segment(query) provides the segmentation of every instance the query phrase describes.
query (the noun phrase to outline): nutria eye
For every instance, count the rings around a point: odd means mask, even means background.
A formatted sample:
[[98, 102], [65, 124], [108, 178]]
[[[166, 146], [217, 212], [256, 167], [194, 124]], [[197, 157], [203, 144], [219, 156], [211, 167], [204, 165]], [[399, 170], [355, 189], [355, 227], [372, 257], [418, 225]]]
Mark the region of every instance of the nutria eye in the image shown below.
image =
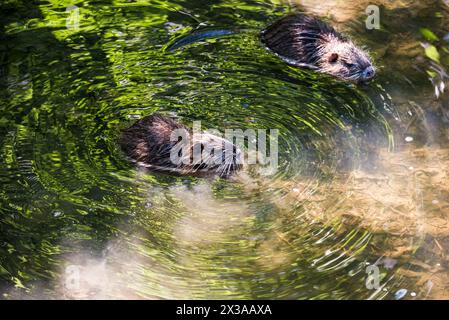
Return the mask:
[[339, 56], [337, 53], [332, 53], [329, 58], [330, 59], [328, 59], [330, 63], [334, 63], [338, 60]]

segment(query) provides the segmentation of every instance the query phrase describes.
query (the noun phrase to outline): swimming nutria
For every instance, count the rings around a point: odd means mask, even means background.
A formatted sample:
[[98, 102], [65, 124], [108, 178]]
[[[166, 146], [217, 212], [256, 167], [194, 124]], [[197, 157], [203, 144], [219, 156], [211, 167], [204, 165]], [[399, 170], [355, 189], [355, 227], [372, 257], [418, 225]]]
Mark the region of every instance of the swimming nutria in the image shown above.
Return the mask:
[[169, 118], [158, 115], [153, 115], [144, 118], [122, 132], [120, 139], [120, 144], [125, 154], [140, 166], [146, 167], [151, 170], [169, 173], [177, 175], [188, 175], [200, 177], [215, 175], [227, 178], [242, 167], [242, 154], [239, 148], [227, 140], [209, 133], [194, 133], [185, 126]]
[[375, 74], [375, 70], [367, 54], [348, 39], [339, 33], [332, 27], [317, 19], [303, 14], [292, 14], [281, 19], [262, 31], [261, 38], [263, 43], [271, 50], [288, 63], [300, 67], [307, 67], [315, 69], [321, 72], [329, 74], [344, 80], [358, 82], [365, 82], [371, 79]]

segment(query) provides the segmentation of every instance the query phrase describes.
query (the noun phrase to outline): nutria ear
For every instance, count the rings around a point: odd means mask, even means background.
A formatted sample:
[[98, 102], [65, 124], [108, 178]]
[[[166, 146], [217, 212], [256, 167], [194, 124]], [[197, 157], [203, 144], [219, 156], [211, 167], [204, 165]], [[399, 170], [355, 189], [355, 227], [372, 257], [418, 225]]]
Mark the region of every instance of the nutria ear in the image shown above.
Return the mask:
[[340, 56], [336, 53], [332, 53], [329, 58], [328, 61], [331, 63], [333, 63], [337, 61], [339, 57]]

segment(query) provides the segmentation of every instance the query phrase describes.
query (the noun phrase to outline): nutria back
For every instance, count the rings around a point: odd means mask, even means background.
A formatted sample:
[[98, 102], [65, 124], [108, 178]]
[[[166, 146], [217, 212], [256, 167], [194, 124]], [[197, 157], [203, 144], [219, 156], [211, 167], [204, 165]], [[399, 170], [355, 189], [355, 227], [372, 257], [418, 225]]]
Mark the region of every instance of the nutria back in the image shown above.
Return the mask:
[[163, 166], [167, 165], [166, 160], [169, 155], [170, 151], [175, 144], [175, 142], [170, 141], [171, 132], [176, 129], [180, 129], [189, 130], [184, 126], [177, 123], [169, 118], [158, 115], [153, 115], [142, 119], [123, 131], [119, 142], [124, 153], [129, 157], [139, 163], [151, 163], [157, 166]]
[[319, 20], [319, 19], [302, 14], [294, 14], [284, 17], [262, 31], [261, 36], [261, 40], [268, 48], [279, 56], [288, 63], [295, 66], [311, 68], [334, 76], [344, 80], [356, 82], [364, 82], [369, 80], [375, 75], [375, 69], [369, 58], [368, 54], [358, 47], [346, 37], [337, 32], [333, 27]]

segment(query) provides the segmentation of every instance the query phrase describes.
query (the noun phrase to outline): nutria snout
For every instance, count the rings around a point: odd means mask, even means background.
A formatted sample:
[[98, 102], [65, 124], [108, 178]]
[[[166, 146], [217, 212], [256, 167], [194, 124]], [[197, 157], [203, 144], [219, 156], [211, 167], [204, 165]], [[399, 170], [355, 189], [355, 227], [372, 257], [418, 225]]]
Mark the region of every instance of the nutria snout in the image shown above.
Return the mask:
[[176, 122], [170, 118], [159, 115], [153, 115], [144, 118], [122, 132], [119, 143], [125, 154], [140, 166], [146, 167], [150, 170], [179, 175], [187, 175], [201, 177], [216, 175], [222, 177], [228, 177], [242, 168], [242, 154], [239, 148], [227, 140], [209, 133], [194, 133], [184, 125]]
[[284, 17], [262, 31], [261, 37], [262, 41], [268, 48], [279, 56], [288, 63], [300, 67], [308, 67], [334, 76], [347, 81], [358, 82], [367, 82], [373, 78], [376, 72], [374, 67], [370, 60], [368, 54], [358, 47], [351, 41], [347, 38], [339, 33], [332, 27], [316, 18], [307, 16], [302, 14], [295, 14]]

